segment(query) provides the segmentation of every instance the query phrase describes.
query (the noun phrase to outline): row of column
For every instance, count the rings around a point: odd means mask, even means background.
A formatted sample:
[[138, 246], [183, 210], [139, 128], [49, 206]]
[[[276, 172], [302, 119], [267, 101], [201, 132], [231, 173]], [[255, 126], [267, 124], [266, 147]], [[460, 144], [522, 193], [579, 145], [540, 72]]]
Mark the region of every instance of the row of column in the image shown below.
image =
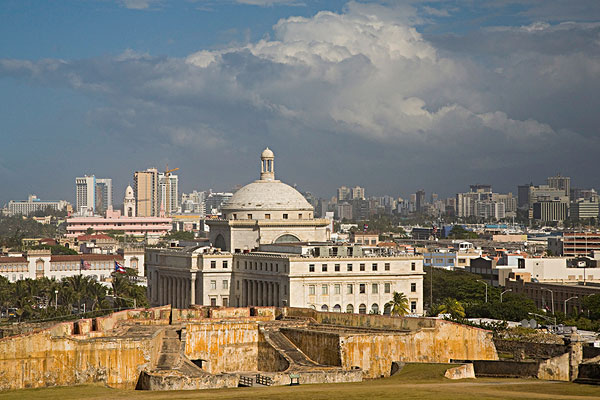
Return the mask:
[[280, 292], [280, 284], [276, 282], [259, 280], [245, 279], [244, 278], [242, 286], [242, 306], [279, 306]]
[[189, 278], [166, 276], [160, 276], [158, 296], [159, 304], [170, 304], [176, 308], [186, 308], [195, 303], [195, 277]]

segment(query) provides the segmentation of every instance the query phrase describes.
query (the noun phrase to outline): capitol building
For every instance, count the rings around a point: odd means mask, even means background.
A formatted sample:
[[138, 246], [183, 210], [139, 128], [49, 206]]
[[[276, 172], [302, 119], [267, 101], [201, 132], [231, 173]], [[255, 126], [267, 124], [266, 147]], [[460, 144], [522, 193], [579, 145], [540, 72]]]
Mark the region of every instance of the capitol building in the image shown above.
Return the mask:
[[222, 219], [208, 220], [211, 246], [184, 248], [147, 248], [146, 255], [149, 300], [153, 306], [169, 304], [179, 308], [186, 308], [192, 305], [231, 306], [277, 306], [308, 307], [323, 311], [362, 313], [387, 313], [385, 306], [395, 292], [402, 292], [408, 297], [411, 314], [423, 314], [423, 260], [420, 256], [391, 253], [386, 249], [352, 243], [334, 243], [330, 241], [329, 221], [315, 217], [313, 208], [297, 190], [275, 178], [275, 154], [268, 148], [262, 152], [260, 162], [260, 178], [239, 189], [222, 209]]

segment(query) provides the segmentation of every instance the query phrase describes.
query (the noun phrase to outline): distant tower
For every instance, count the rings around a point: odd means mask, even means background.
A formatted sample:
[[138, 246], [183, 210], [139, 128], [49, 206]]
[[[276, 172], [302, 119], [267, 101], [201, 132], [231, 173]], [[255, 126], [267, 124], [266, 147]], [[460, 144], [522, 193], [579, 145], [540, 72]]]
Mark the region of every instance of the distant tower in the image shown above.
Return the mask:
[[261, 169], [260, 180], [264, 180], [271, 181], [275, 180], [274, 169], [274, 154], [268, 147], [261, 153]]
[[124, 211], [123, 215], [127, 217], [132, 217], [136, 216], [136, 208], [134, 192], [132, 186], [127, 186], [126, 191], [124, 199]]

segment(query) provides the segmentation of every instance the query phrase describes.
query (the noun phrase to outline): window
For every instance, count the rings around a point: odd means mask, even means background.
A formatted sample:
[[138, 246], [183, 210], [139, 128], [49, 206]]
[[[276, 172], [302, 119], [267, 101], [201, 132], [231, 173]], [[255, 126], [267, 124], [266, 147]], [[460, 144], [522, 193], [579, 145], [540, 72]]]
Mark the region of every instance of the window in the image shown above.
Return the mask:
[[223, 289], [227, 289], [229, 288], [228, 284], [228, 280], [223, 280], [222, 283], [222, 287]]
[[328, 306], [324, 304], [323, 306], [322, 304], [321, 311], [326, 312], [329, 310]]
[[233, 215], [233, 219], [236, 220], [237, 218], [237, 214], [234, 213]]
[[353, 294], [353, 285], [351, 284], [347, 284], [347, 294]]
[[352, 264], [347, 264], [347, 271], [351, 272], [352, 270], [352, 266], [353, 268]]
[[327, 264], [322, 264], [322, 272], [327, 272]]
[[416, 292], [416, 283], [411, 283], [411, 292]]
[[412, 313], [416, 312], [417, 308], [417, 302], [415, 301], [411, 301], [410, 308]]
[[360, 271], [365, 271], [365, 265], [366, 264], [362, 263], [360, 265]]
[[424, 261], [426, 264], [430, 264], [431, 262], [431, 258], [425, 258]]
[[247, 269], [247, 262], [245, 259], [244, 264], [244, 269]]
[[240, 280], [236, 281], [236, 286], [238, 291], [240, 288], [240, 281], [238, 281]]
[[378, 285], [377, 283], [373, 283], [372, 286], [372, 293], [374, 294], [378, 294]]
[[309, 264], [309, 272], [315, 272], [315, 265], [313, 264]]
[[442, 258], [436, 258], [435, 261], [435, 263], [442, 264], [444, 263], [444, 259]]
[[222, 303], [223, 301], [223, 307], [227, 307], [229, 306], [228, 302], [228, 298], [227, 297], [223, 297]]
[[340, 264], [335, 264], [334, 267], [335, 272], [339, 272], [340, 270]]
[[377, 263], [373, 263], [372, 266], [372, 271], [377, 271], [378, 267]]
[[360, 284], [359, 285], [359, 293], [361, 294], [365, 294], [366, 292], [366, 284], [362, 283]]
[[309, 295], [315, 295], [315, 285], [309, 285]]
[[228, 261], [226, 260], [225, 259], [222, 263], [223, 268], [227, 268], [228, 266]]
[[210, 289], [215, 290], [216, 290], [216, 280], [211, 280], [210, 283]]
[[216, 260], [212, 260], [211, 263], [211, 268], [216, 268]]
[[216, 300], [217, 302], [217, 299], [213, 297], [213, 298], [210, 299], [211, 305], [211, 306], [215, 306], [217, 305]]
[[322, 285], [322, 295], [327, 295], [328, 293], [328, 285]]
[[416, 270], [416, 264], [415, 262], [411, 262], [411, 270], [414, 271]]
[[390, 263], [385, 263], [384, 266], [385, 271], [390, 271]]
[[252, 219], [253, 215], [252, 217], [252, 214], [247, 214], [247, 218], [250, 219]]
[[265, 214], [265, 219], [270, 219], [271, 217], [271, 215], [269, 214]]
[[341, 292], [341, 285], [339, 284], [335, 284], [334, 287], [334, 294], [339, 295]]
[[275, 264], [275, 271], [278, 272], [279, 272], [279, 269], [278, 264]]
[[299, 213], [298, 215], [298, 219], [303, 219], [303, 217], [302, 213]]
[[384, 293], [391, 293], [391, 284], [389, 283], [385, 283], [384, 286]]
[[283, 219], [288, 219], [288, 214], [283, 214]]
[[447, 260], [447, 263], [450, 264], [454, 264], [454, 260], [455, 259], [451, 258]]
[[346, 313], [354, 313], [354, 308], [352, 304], [348, 304], [346, 308]]
[[463, 265], [466, 261], [466, 259], [464, 258], [459, 258], [458, 261], [458, 263], [463, 263]]
[[240, 269], [240, 265], [239, 261], [240, 260], [236, 261], [237, 269]]
[[379, 311], [379, 307], [377, 303], [374, 303], [371, 308], [371, 313], [374, 314], [380, 314]]
[[366, 305], [364, 304], [360, 304], [359, 309], [359, 314], [366, 314]]

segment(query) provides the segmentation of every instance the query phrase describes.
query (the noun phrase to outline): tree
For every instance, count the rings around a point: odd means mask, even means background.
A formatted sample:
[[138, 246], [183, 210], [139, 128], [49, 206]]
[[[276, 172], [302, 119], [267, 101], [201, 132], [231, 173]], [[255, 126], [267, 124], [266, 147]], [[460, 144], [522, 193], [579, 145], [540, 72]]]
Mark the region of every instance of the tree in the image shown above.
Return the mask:
[[94, 234], [94, 229], [92, 227], [88, 227], [86, 230], [86, 235], [90, 235]]
[[458, 225], [454, 225], [449, 235], [449, 238], [454, 239], [477, 239], [478, 235], [474, 232], [469, 231], [465, 230], [462, 226]]
[[437, 311], [438, 313], [449, 314], [452, 318], [456, 319], [465, 317], [465, 310], [461, 303], [457, 299], [447, 297], [449, 298], [444, 299], [443, 303], [439, 306]]
[[398, 292], [394, 292], [393, 295], [392, 300], [385, 304], [385, 307], [390, 309], [390, 315], [403, 316], [409, 313], [409, 308], [408, 299], [404, 293]]

